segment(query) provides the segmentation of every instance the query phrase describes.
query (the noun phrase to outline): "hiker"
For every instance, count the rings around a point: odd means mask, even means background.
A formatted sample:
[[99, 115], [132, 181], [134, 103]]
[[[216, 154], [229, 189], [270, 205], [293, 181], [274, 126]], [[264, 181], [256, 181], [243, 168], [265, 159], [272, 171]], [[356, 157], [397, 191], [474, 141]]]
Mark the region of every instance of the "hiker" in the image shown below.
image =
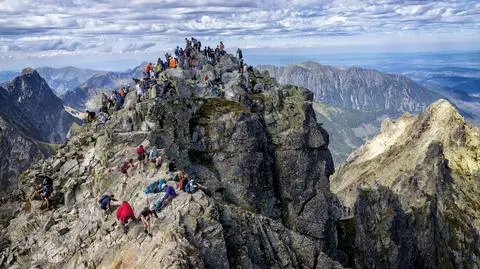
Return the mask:
[[175, 56], [178, 58], [180, 55], [180, 50], [179, 46], [177, 46], [174, 52]]
[[189, 181], [189, 177], [187, 173], [183, 172], [181, 174], [180, 172], [179, 178], [178, 189], [182, 191], [185, 191], [185, 188]]
[[86, 110], [87, 118], [87, 123], [90, 123], [94, 121], [95, 119], [96, 113], [92, 111]]
[[241, 61], [243, 58], [243, 54], [241, 49], [239, 47], [237, 50], [237, 56]]
[[173, 179], [175, 175], [175, 173], [177, 170], [176, 164], [176, 160], [175, 159], [171, 159], [171, 160], [168, 165], [168, 177], [169, 179]]
[[165, 194], [163, 198], [162, 197], [162, 201], [163, 203], [166, 199], [171, 198], [171, 199], [175, 198], [177, 194], [176, 193], [173, 187], [165, 183], [161, 187], [162, 191], [166, 193]]
[[50, 198], [52, 194], [53, 190], [53, 189], [52, 185], [48, 184], [42, 184], [35, 188], [33, 193], [31, 197], [31, 199], [40, 200], [44, 201], [47, 203], [47, 207], [50, 209], [51, 207]]
[[105, 125], [109, 118], [109, 115], [106, 113], [102, 111], [99, 114], [97, 122], [95, 126], [95, 132], [101, 125]]
[[168, 66], [169, 64], [169, 68], [176, 68], [177, 66], [177, 62], [175, 58], [174, 57], [170, 57], [169, 59]]
[[108, 108], [108, 104], [102, 104], [102, 106], [99, 111], [101, 114], [102, 112], [108, 115], [109, 117], [110, 115]]
[[118, 91], [118, 93], [121, 97], [125, 98], [126, 94], [125, 89], [122, 87], [120, 87]]
[[117, 210], [116, 213], [117, 220], [121, 222], [120, 223], [122, 227], [125, 234], [127, 233], [127, 229], [125, 225], [128, 224], [129, 220], [133, 220], [134, 221], [136, 220], [134, 211], [130, 205], [127, 201], [123, 201], [122, 203]]
[[239, 68], [239, 73], [243, 74], [244, 72], [244, 64], [243, 59], [240, 59]]
[[102, 195], [98, 202], [99, 202], [101, 209], [102, 209], [106, 212], [104, 213], [109, 213], [112, 207], [111, 202], [113, 201], [117, 201], [114, 197], [113, 193], [112, 195], [105, 193], [106, 194]]
[[137, 102], [140, 103], [142, 101], [144, 93], [142, 88], [141, 84], [143, 84], [143, 80], [142, 82], [140, 82], [135, 85], [137, 96]]
[[122, 97], [119, 93], [115, 92], [116, 108], [117, 111], [121, 109], [123, 107], [124, 101], [124, 97]]
[[155, 165], [155, 168], [159, 169], [161, 167], [162, 161], [162, 157], [158, 155], [158, 151], [156, 147], [157, 146], [153, 146], [149, 153], [149, 161]]
[[149, 209], [149, 207], [145, 207], [140, 213], [137, 218], [141, 220], [143, 225], [144, 225], [144, 231], [148, 236], [152, 237], [151, 230], [151, 226], [150, 219], [152, 215], [156, 217], [154, 218], [158, 218], [158, 216], [154, 209], [155, 209], [154, 205], [151, 205]]
[[159, 75], [163, 70], [163, 63], [161, 59], [159, 58], [158, 58], [156, 66], [155, 64], [155, 69], [154, 78], [158, 79]]
[[223, 45], [223, 41], [220, 41], [220, 45], [219, 46], [220, 52], [223, 52], [225, 48], [224, 43]]
[[145, 72], [148, 73], [150, 73], [150, 71], [152, 67], [152, 63], [148, 63], [145, 68]]
[[119, 168], [120, 171], [123, 175], [124, 173], [124, 178], [123, 185], [124, 185], [128, 184], [126, 183], [128, 178], [128, 170], [129, 168], [133, 168], [135, 167], [133, 163], [133, 159], [127, 159]]
[[138, 160], [139, 168], [143, 171], [145, 170], [146, 152], [143, 146], [144, 145], [140, 145], [140, 146], [136, 148], [137, 160]]

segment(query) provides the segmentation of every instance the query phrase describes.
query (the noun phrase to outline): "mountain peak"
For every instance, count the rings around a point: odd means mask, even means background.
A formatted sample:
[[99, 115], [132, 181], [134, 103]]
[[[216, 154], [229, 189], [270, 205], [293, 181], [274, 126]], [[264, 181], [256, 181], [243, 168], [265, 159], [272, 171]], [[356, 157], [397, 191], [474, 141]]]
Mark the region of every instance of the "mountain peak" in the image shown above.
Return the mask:
[[439, 99], [439, 100], [433, 103], [426, 109], [425, 114], [436, 115], [443, 117], [447, 116], [452, 117], [452, 116], [457, 117], [461, 117], [461, 116], [456, 107], [446, 99]]
[[26, 67], [28, 68], [23, 69], [21, 74], [22, 76], [25, 75], [35, 74], [38, 75], [38, 72], [34, 69], [30, 67]]

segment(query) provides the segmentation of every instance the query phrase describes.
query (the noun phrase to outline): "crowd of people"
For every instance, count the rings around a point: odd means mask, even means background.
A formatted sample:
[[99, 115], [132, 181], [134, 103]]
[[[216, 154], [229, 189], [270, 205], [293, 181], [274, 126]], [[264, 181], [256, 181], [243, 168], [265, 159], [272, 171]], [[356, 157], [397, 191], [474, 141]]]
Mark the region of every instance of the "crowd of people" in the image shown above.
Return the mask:
[[[136, 218], [132, 207], [128, 201], [123, 201], [116, 211], [116, 218], [120, 223], [125, 233], [127, 232], [127, 225], [129, 221], [141, 221], [144, 227], [144, 231], [147, 235], [152, 236], [151, 231], [151, 216], [157, 217], [157, 213], [171, 200], [177, 196], [177, 191], [182, 191], [188, 193], [192, 193], [199, 189], [207, 190], [199, 184], [184, 171], [177, 169], [176, 158], [171, 158], [168, 163], [166, 169], [166, 179], [159, 179], [147, 185], [144, 192], [147, 197], [150, 195], [163, 194], [150, 204], [145, 207], [140, 214]], [[140, 145], [134, 150], [137, 157], [136, 163], [132, 157], [120, 164], [118, 170], [124, 175], [123, 182], [123, 189], [128, 183], [128, 178], [136, 172], [144, 173], [149, 169], [161, 169], [164, 159], [156, 146], [152, 146], [148, 152], [143, 145]], [[100, 197], [99, 202], [100, 208], [104, 210], [107, 215], [112, 211], [113, 206], [112, 202], [117, 201], [112, 194], [106, 193]], [[175, 181], [174, 187], [167, 182], [169, 182]]]
[[[218, 62], [222, 56], [226, 54], [225, 46], [222, 40], [213, 50], [210, 46], [205, 46], [202, 51], [202, 45], [200, 41], [192, 37], [191, 39], [185, 38], [185, 48], [177, 46], [174, 51], [174, 55], [165, 54], [165, 61], [158, 57], [156, 64], [148, 63], [142, 73], [142, 78], [134, 78], [131, 85], [121, 87], [117, 90], [112, 91], [110, 95], [102, 92], [101, 99], [101, 107], [97, 112], [86, 110], [86, 122], [94, 125], [96, 130], [110, 120], [113, 112], [123, 108], [126, 96], [132, 91], [136, 92], [138, 103], [148, 98], [148, 91], [155, 85], [161, 84], [164, 90], [163, 94], [176, 88], [175, 81], [164, 72], [167, 69], [199, 67], [198, 57], [204, 57], [212, 65]], [[192, 193], [199, 189], [209, 191], [199, 184], [184, 171], [177, 168], [177, 164], [175, 158], [169, 158], [166, 170], [166, 178], [157, 180], [147, 186], [145, 190], [145, 195], [164, 193], [157, 200], [150, 203], [147, 198], [147, 207], [146, 205], [137, 217], [132, 207], [128, 201], [122, 201], [116, 210], [116, 218], [127, 233], [126, 224], [131, 221], [141, 221], [145, 229], [145, 233], [151, 236], [151, 217], [158, 217], [157, 214], [169, 201], [177, 196], [177, 191]], [[163, 154], [154, 146], [147, 150], [142, 144], [135, 149], [136, 161], [132, 158], [126, 159], [118, 165], [118, 171], [123, 175], [122, 186], [122, 192], [126, 187], [130, 178], [135, 172], [144, 173], [149, 169], [160, 169], [165, 160]], [[54, 192], [52, 179], [46, 176], [39, 185], [35, 186], [30, 198], [44, 201], [48, 208], [52, 208], [51, 197]], [[225, 93], [225, 88], [221, 79], [221, 75], [213, 71], [213, 79], [207, 75], [198, 81], [205, 84], [210, 89], [213, 96], [222, 97]], [[107, 217], [113, 211], [115, 203], [119, 202], [113, 194], [106, 193], [98, 199], [99, 207], [105, 211]], [[240, 63], [239, 73], [243, 73], [243, 55], [240, 47], [236, 53]], [[171, 182], [176, 182], [172, 186]]]
[[[225, 46], [222, 40], [218, 43], [214, 49], [209, 46], [205, 46], [202, 51], [202, 42], [192, 37], [191, 39], [185, 38], [185, 48], [178, 46], [174, 49], [174, 56], [166, 52], [164, 61], [159, 57], [154, 65], [151, 61], [146, 65], [141, 78], [132, 78], [133, 82], [132, 84], [120, 87], [118, 90], [113, 90], [109, 97], [106, 93], [102, 93], [101, 102], [101, 107], [97, 114], [91, 111], [86, 111], [87, 116], [85, 121], [88, 123], [96, 121], [95, 127], [98, 128], [106, 123], [110, 118], [110, 111], [122, 109], [124, 105], [126, 96], [130, 91], [135, 91], [137, 96], [137, 102], [141, 102], [148, 99], [148, 94], [154, 85], [161, 85], [163, 89], [162, 96], [170, 92], [173, 96], [176, 91], [176, 85], [175, 80], [164, 71], [168, 69], [173, 69], [180, 68], [184, 69], [191, 68], [197, 68], [201, 69], [201, 62], [197, 58], [204, 56], [208, 63], [213, 65], [217, 63], [223, 55], [226, 55]], [[210, 91], [214, 97], [224, 97], [225, 88], [221, 80], [221, 74], [214, 73], [213, 79], [205, 76], [202, 81]], [[239, 60], [239, 73], [244, 73], [243, 52], [239, 47], [236, 52], [236, 56]]]

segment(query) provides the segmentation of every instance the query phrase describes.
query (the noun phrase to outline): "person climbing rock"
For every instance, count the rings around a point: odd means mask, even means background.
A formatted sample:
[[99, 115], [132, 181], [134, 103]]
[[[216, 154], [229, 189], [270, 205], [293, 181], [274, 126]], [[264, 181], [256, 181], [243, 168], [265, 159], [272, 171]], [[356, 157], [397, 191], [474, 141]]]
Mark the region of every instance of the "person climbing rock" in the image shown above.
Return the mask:
[[138, 167], [139, 167], [141, 171], [143, 171], [145, 170], [146, 152], [143, 146], [144, 145], [140, 145], [140, 146], [136, 148], [136, 151], [138, 163]]
[[119, 169], [120, 171], [124, 176], [123, 186], [125, 187], [126, 183], [127, 185], [127, 180], [129, 175], [128, 174], [128, 170], [129, 168], [133, 168], [135, 167], [133, 163], [133, 159], [127, 159], [125, 162], [120, 165]]
[[127, 201], [123, 201], [121, 205], [119, 207], [116, 212], [116, 217], [117, 219], [120, 223], [122, 227], [125, 234], [127, 233], [126, 223], [127, 225], [129, 221], [129, 220], [136, 221], [135, 214], [132, 208], [128, 202]]
[[141, 220], [144, 227], [144, 232], [151, 237], [152, 237], [151, 230], [151, 216], [153, 216], [156, 218], [158, 218], [158, 216], [154, 209], [155, 209], [155, 205], [151, 205], [149, 209], [149, 207], [146, 207], [142, 210], [137, 218]]
[[117, 201], [114, 197], [113, 193], [112, 195], [105, 193], [104, 196], [103, 194], [99, 200], [100, 207], [106, 212], [104, 213], [109, 213], [112, 207], [111, 201]]
[[96, 114], [96, 113], [92, 111], [86, 110], [87, 117], [86, 122], [89, 123], [93, 122], [95, 120]]
[[155, 168], [159, 169], [161, 167], [162, 161], [162, 156], [159, 155], [158, 151], [156, 146], [153, 146], [150, 151], [149, 154], [149, 161], [155, 165]]

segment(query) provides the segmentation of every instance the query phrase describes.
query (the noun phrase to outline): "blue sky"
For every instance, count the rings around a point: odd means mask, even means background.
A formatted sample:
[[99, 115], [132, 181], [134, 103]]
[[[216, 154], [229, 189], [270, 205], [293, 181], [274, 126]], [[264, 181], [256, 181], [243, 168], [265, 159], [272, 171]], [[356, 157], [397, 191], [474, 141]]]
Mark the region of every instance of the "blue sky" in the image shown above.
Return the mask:
[[285, 0], [241, 1], [229, 0], [164, 0], [160, 1], [144, 0], [97, 0], [93, 1], [75, 0], [0, 0], [0, 70], [18, 70], [27, 66], [75, 66], [114, 70], [125, 70], [144, 60], [152, 60], [178, 44], [183, 45], [185, 37], [198, 37], [205, 45], [214, 45], [222, 39], [232, 52], [238, 47], [244, 48], [245, 53], [295, 55], [353, 53], [478, 50], [480, 46], [480, 0], [418, 1], [379, 0], [375, 1]]

